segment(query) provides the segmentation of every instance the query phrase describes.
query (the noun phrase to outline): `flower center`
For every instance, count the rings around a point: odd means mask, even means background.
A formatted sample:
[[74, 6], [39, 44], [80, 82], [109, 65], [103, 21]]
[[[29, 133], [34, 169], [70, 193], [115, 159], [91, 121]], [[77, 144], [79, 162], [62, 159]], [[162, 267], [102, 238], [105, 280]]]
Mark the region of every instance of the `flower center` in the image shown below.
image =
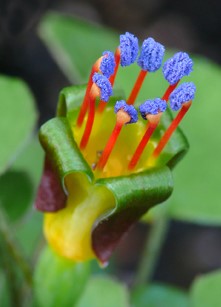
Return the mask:
[[[96, 166], [106, 145], [107, 140], [112, 132], [114, 124], [116, 121], [116, 114], [114, 114], [112, 106], [107, 106], [101, 115], [97, 110], [95, 114], [95, 119], [90, 139], [86, 148], [82, 150], [82, 154], [94, 171], [96, 177], [112, 177], [126, 175], [136, 172], [142, 171], [148, 167], [148, 158], [153, 150], [156, 141], [152, 140], [149, 145], [145, 149], [144, 155], [141, 158], [135, 169], [131, 170], [128, 169], [128, 165], [135, 149], [139, 143], [146, 129], [146, 122], [140, 120], [135, 124], [124, 126], [118, 138], [109, 158], [107, 163], [102, 170], [98, 170]], [[79, 144], [81, 140], [82, 132], [84, 131], [84, 127], [79, 127], [75, 124], [73, 131], [76, 142]], [[87, 117], [83, 120], [87, 121]], [[100, 127], [106, 127], [103, 129]]]

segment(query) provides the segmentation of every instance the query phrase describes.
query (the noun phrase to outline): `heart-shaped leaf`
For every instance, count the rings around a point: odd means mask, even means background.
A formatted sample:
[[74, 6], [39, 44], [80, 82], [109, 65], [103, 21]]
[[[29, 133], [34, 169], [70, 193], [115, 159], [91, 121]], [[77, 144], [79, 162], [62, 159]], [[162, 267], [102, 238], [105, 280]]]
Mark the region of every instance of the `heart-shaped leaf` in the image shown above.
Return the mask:
[[191, 305], [191, 306], [195, 307], [220, 306], [220, 299], [221, 277], [221, 271], [219, 270], [213, 272], [206, 274], [205, 274], [197, 278], [196, 279], [193, 284], [190, 291]]
[[179, 306], [180, 307], [186, 307], [190, 306], [189, 301], [189, 299], [186, 293], [174, 287], [161, 284], [151, 284], [153, 285], [145, 286], [141, 286], [133, 291], [132, 294], [132, 306], [135, 307], [160, 307], [164, 306], [175, 307]]
[[1, 144], [0, 155], [0, 174], [4, 172], [15, 158], [21, 150], [25, 143], [31, 135], [36, 124], [37, 114], [34, 104], [33, 98], [28, 88], [21, 80], [13, 78], [8, 77], [0, 76], [0, 112], [1, 116], [0, 125], [0, 140]]
[[[108, 277], [102, 277], [93, 277], [89, 280], [87, 284], [84, 292], [78, 302], [76, 307], [84, 307], [88, 306], [93, 307], [110, 307], [114, 306], [123, 307], [129, 307], [129, 297], [128, 292], [125, 286], [119, 282], [115, 280]], [[101, 294], [103, 295], [98, 295]]]

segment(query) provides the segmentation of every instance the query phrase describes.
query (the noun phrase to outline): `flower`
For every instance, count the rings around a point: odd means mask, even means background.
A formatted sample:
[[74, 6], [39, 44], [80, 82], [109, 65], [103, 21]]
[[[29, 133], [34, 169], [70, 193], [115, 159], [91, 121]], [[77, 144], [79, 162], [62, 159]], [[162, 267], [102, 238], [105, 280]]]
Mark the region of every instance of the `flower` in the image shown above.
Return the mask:
[[[170, 60], [168, 69], [164, 69], [165, 76], [177, 74], [176, 84], [169, 85], [162, 98], [149, 99], [137, 108], [135, 101], [148, 70], [144, 70], [143, 64], [151, 72], [159, 70], [163, 59], [164, 47], [150, 38], [144, 41], [138, 61], [141, 71], [129, 98], [118, 96], [113, 89], [115, 80], [120, 65], [125, 69], [136, 61], [138, 54], [138, 39], [132, 34], [127, 32], [120, 36], [120, 42], [114, 54], [110, 51], [105, 51], [99, 60], [93, 65], [87, 86], [73, 86], [63, 89], [60, 94], [57, 111], [57, 116], [44, 124], [40, 129], [39, 138], [46, 155], [44, 170], [35, 205], [37, 209], [45, 212], [44, 227], [45, 237], [54, 250], [60, 255], [74, 261], [82, 261], [95, 258], [104, 265], [108, 260], [119, 241], [134, 223], [151, 207], [166, 200], [172, 192], [173, 187], [171, 170], [188, 148], [188, 144], [180, 131], [175, 128], [170, 111], [165, 112], [170, 94], [172, 105], [176, 94], [171, 94], [182, 77], [190, 73], [189, 60], [181, 64], [177, 65], [177, 55], [172, 61], [175, 66], [174, 71]], [[184, 116], [191, 103], [183, 99], [180, 118]], [[183, 97], [193, 98], [192, 92], [188, 97], [188, 89], [193, 90], [193, 86], [184, 86], [178, 93], [186, 92]], [[161, 135], [170, 128], [169, 138]], [[170, 137], [175, 138], [171, 143]]]

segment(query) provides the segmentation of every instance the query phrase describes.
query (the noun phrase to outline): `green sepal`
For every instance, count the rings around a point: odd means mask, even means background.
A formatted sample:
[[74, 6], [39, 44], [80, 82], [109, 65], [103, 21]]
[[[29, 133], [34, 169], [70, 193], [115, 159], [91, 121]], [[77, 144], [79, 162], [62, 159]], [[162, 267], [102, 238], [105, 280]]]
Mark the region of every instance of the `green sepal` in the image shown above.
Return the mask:
[[35, 267], [34, 276], [34, 283], [33, 287], [34, 293], [34, 297], [36, 301], [37, 306], [46, 307], [64, 307], [75, 306], [79, 298], [82, 294], [87, 283], [88, 278], [90, 274], [90, 265], [88, 262], [78, 263], [65, 259], [55, 254], [49, 247], [45, 247], [42, 252]]
[[64, 177], [71, 173], [75, 173], [79, 172], [83, 173], [88, 177], [89, 181], [93, 181], [93, 174], [91, 169], [83, 157], [73, 137], [73, 134], [71, 130], [68, 122], [66, 118], [61, 117], [57, 117], [50, 120], [41, 127], [39, 135], [39, 138], [48, 158], [58, 173], [60, 178], [62, 179], [62, 183], [64, 184]]
[[77, 85], [73, 86], [70, 86], [65, 88], [60, 91], [59, 98], [57, 108], [57, 116], [62, 117], [66, 117], [70, 112], [72, 113], [78, 111], [80, 107], [84, 97], [86, 89], [86, 85]]
[[[160, 203], [167, 199], [172, 194], [173, 186], [172, 174], [170, 170], [167, 166], [157, 168], [152, 168], [143, 172], [133, 174], [129, 176], [123, 176], [97, 180], [96, 184], [103, 185], [113, 193], [115, 200], [115, 209], [108, 215], [96, 222], [96, 226], [93, 230], [92, 235], [92, 240], [93, 248], [97, 256], [102, 262], [106, 262], [110, 256], [114, 248], [123, 234], [130, 228], [133, 223], [140, 219], [142, 215], [155, 205]], [[107, 232], [108, 234], [108, 241], [107, 238]]]

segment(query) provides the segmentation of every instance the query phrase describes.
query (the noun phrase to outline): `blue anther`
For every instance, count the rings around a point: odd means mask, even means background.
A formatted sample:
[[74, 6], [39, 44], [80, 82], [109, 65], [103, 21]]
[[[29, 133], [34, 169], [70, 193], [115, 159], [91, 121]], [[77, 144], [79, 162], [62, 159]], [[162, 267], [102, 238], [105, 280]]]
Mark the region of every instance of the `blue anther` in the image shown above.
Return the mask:
[[134, 63], [138, 55], [139, 48], [138, 41], [137, 37], [136, 37], [132, 34], [128, 32], [127, 31], [124, 35], [120, 35], [120, 55], [121, 59], [120, 62], [121, 66], [128, 66], [133, 63]]
[[119, 100], [121, 101], [117, 101], [114, 108], [114, 112], [116, 113], [120, 110], [122, 110], [127, 113], [130, 116], [131, 120], [126, 124], [133, 123], [137, 122], [138, 118], [138, 114], [136, 109], [135, 109], [133, 105], [129, 105], [123, 100]]
[[156, 115], [161, 112], [163, 112], [166, 110], [167, 106], [167, 105], [166, 101], [159, 98], [155, 98], [155, 99], [148, 100], [146, 101], [142, 104], [139, 107], [140, 112], [142, 117], [146, 120], [146, 115], [150, 114], [155, 115]]
[[171, 58], [166, 61], [163, 66], [163, 73], [166, 80], [172, 85], [176, 83], [183, 77], [188, 75], [192, 72], [193, 68], [193, 62], [187, 53], [183, 52], [178, 52]]
[[99, 87], [100, 91], [100, 99], [103, 101], [107, 102], [112, 94], [112, 87], [110, 81], [104, 75], [97, 73], [95, 73], [92, 78], [92, 81]]
[[185, 82], [187, 83], [183, 83], [172, 92], [170, 96], [170, 106], [172, 110], [177, 111], [182, 107], [182, 104], [190, 101], [194, 99], [195, 95], [196, 88], [193, 82]]
[[114, 56], [113, 52], [109, 51], [104, 51], [102, 55], [103, 55], [100, 66], [100, 70], [104, 76], [108, 78], [114, 73], [115, 65], [116, 65]]
[[164, 46], [157, 42], [152, 38], [150, 37], [144, 41], [141, 48], [141, 52], [137, 62], [141, 69], [150, 72], [154, 72], [158, 70], [161, 66], [164, 55], [165, 50]]

